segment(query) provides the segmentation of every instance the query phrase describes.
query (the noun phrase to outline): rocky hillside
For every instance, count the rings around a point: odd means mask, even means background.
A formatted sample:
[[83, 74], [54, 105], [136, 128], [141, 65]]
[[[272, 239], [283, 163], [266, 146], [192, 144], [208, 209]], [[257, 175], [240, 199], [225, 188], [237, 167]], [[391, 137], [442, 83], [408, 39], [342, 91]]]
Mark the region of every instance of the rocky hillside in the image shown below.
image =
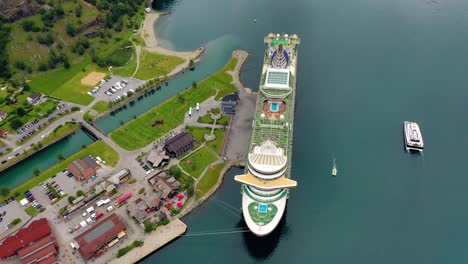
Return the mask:
[[4, 16], [7, 20], [11, 22], [21, 18], [26, 17], [37, 14], [40, 8], [44, 5], [46, 1], [42, 0], [0, 0], [0, 15]]

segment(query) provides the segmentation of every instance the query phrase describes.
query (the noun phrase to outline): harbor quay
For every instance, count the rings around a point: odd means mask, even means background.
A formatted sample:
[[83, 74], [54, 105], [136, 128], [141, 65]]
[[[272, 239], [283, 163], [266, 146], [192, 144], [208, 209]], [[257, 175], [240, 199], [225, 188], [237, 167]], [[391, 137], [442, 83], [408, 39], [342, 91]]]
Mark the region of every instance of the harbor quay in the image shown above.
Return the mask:
[[120, 258], [117, 258], [107, 263], [112, 264], [120, 264], [135, 263], [146, 257], [148, 255], [162, 247], [186, 232], [188, 226], [179, 219], [174, 219], [168, 224], [159, 228], [151, 233], [145, 236], [143, 241], [143, 245], [136, 250], [132, 250]]

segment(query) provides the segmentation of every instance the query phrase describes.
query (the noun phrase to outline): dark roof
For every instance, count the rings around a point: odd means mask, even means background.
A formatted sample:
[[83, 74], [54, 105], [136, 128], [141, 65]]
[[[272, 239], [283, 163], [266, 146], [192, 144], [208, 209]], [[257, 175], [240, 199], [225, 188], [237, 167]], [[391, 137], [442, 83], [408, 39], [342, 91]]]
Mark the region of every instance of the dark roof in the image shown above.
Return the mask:
[[238, 101], [239, 99], [239, 95], [236, 93], [231, 94], [227, 95], [222, 98], [222, 101], [226, 102], [231, 101]]
[[176, 152], [181, 149], [185, 147], [185, 146], [194, 142], [195, 140], [191, 134], [186, 132], [183, 132], [166, 141], [165, 144], [166, 149], [171, 152]]
[[16, 234], [5, 239], [0, 247], [0, 258], [7, 258], [15, 255], [18, 250], [26, 246], [30, 243], [35, 241], [51, 233], [51, 229], [46, 218], [42, 218], [34, 221], [28, 226], [19, 230]]
[[28, 97], [32, 100], [39, 100], [42, 96], [42, 94], [40, 93], [33, 93]]
[[114, 213], [109, 216], [93, 226], [89, 229], [74, 239], [80, 247], [79, 252], [85, 260], [87, 260], [94, 256], [95, 252], [115, 238], [122, 231], [126, 229], [125, 224], [120, 220], [118, 216]]

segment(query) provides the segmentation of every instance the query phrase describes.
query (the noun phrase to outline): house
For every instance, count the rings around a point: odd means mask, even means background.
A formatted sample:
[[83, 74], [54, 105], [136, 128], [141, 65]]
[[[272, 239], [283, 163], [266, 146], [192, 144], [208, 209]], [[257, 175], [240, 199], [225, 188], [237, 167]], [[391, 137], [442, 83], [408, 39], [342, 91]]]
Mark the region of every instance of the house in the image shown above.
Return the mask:
[[178, 181], [173, 177], [168, 175], [163, 171], [148, 179], [148, 183], [152, 186], [154, 192], [160, 197], [164, 199], [171, 193], [180, 189], [180, 182]]
[[77, 180], [82, 181], [86, 180], [90, 178], [95, 174], [98, 168], [98, 166], [94, 160], [91, 156], [87, 156], [83, 158], [76, 160], [69, 164], [67, 168], [73, 175]]
[[2, 121], [6, 118], [8, 114], [4, 111], [0, 111], [0, 121]]
[[28, 103], [32, 105], [36, 105], [41, 103], [43, 98], [44, 98], [44, 95], [40, 93], [33, 93], [28, 97], [27, 98]]
[[142, 223], [148, 219], [150, 215], [147, 213], [151, 212], [146, 203], [143, 199], [139, 198], [129, 205], [129, 214], [134, 218], [140, 223]]
[[5, 137], [10, 133], [6, 130], [0, 129], [0, 136], [3, 136]]
[[124, 183], [129, 179], [130, 175], [130, 170], [128, 169], [124, 169], [110, 176], [107, 180], [108, 181], [116, 185]]
[[196, 141], [192, 135], [186, 132], [183, 132], [179, 134], [166, 141], [164, 145], [164, 148], [167, 154], [171, 157], [178, 157], [182, 155], [192, 148], [196, 143]]
[[222, 98], [222, 110], [224, 114], [228, 114], [233, 115], [235, 114], [235, 108], [238, 103], [239, 99], [239, 97], [237, 93], [233, 93], [225, 96]]
[[151, 163], [154, 168], [158, 167], [160, 166], [162, 162], [166, 162], [168, 161], [170, 157], [167, 155], [165, 150], [161, 148], [156, 148], [158, 149], [154, 149], [150, 150], [148, 157], [145, 159], [150, 163]]

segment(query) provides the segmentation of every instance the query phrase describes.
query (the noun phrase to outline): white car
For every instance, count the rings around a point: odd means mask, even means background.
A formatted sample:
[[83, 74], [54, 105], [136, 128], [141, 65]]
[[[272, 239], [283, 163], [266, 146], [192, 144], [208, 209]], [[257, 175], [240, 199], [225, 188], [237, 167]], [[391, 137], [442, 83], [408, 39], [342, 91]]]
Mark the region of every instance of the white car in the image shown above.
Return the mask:
[[113, 88], [111, 88], [111, 92], [113, 93], [117, 92], [117, 90]]

